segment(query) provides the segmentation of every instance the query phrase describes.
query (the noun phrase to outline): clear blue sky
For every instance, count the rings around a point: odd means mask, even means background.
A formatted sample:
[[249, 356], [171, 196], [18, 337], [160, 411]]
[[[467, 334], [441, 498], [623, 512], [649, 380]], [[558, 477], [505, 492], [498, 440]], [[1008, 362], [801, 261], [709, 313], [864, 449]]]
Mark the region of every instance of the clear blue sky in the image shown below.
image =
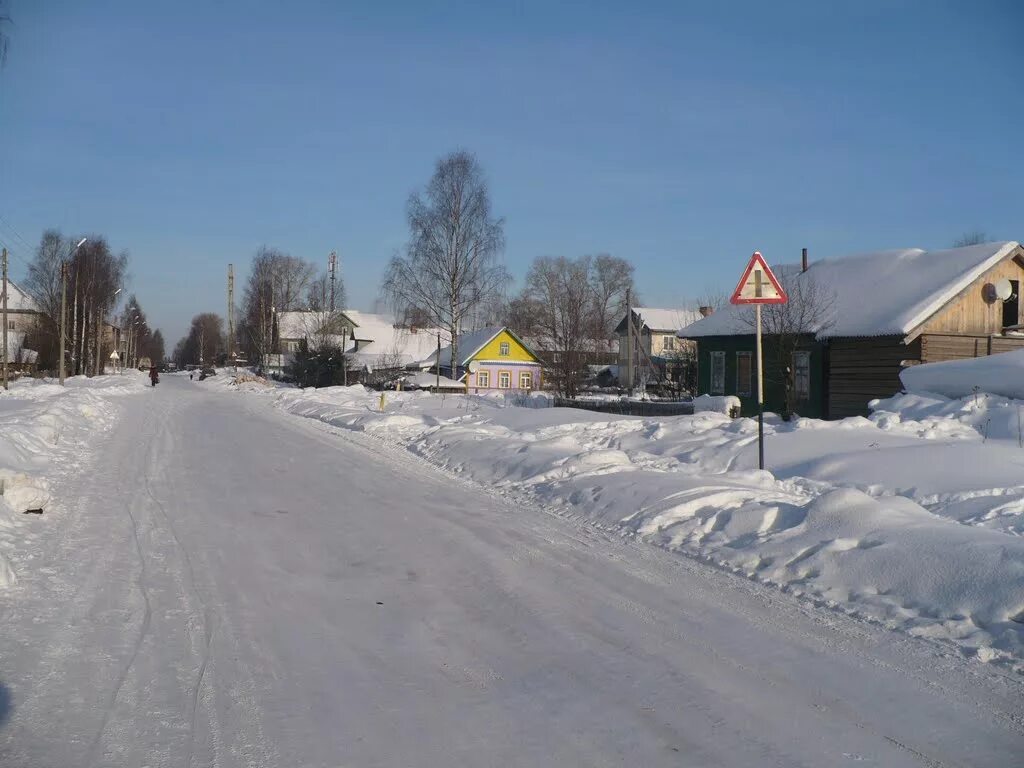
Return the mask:
[[372, 307], [383, 266], [405, 239], [404, 203], [410, 191], [426, 182], [437, 156], [459, 147], [476, 152], [490, 179], [495, 212], [506, 218], [507, 263], [518, 279], [536, 255], [608, 252], [633, 260], [646, 304], [674, 306], [712, 286], [731, 288], [753, 248], [777, 262], [794, 259], [805, 245], [815, 257], [883, 247], [943, 247], [967, 229], [982, 229], [994, 239], [1024, 239], [1024, 5], [1013, 0], [850, 2], [493, 3], [489, 2], [176, 2], [8, 0], [14, 22], [8, 64], [0, 74], [0, 238], [15, 251], [14, 275], [44, 228], [101, 233], [132, 254], [131, 287], [173, 346], [195, 312], [223, 311], [226, 264], [235, 262], [240, 286], [251, 254], [263, 243], [324, 263], [331, 249], [339, 249], [352, 307]]

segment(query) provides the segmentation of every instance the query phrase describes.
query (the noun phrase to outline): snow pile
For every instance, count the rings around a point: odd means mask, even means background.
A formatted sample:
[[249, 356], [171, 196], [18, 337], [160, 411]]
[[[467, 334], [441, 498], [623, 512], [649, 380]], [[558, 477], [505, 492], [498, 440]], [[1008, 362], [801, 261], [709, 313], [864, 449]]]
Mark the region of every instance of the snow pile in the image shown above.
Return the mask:
[[66, 386], [61, 386], [53, 380], [18, 379], [13, 382], [9, 391], [0, 390], [0, 544], [0, 587], [14, 583], [14, 572], [4, 552], [18, 546], [26, 534], [18, 529], [24, 525], [23, 513], [33, 510], [45, 510], [51, 501], [50, 480], [56, 473], [72, 471], [88, 439], [111, 428], [115, 417], [113, 398], [142, 390], [147, 383], [146, 376], [130, 371], [125, 376], [111, 376], [94, 378], [74, 377], [66, 380]]
[[[382, 413], [379, 393], [355, 387], [314, 390], [263, 389], [262, 394], [287, 412], [378, 436], [479, 484], [482, 489], [543, 504], [548, 509], [708, 561], [835, 609], [923, 636], [959, 643], [967, 653], [1024, 668], [1024, 449], [1004, 429], [990, 425], [1005, 402], [987, 397], [978, 405], [905, 396], [880, 402], [873, 417], [830, 422], [801, 419], [788, 423], [766, 414], [766, 451], [771, 473], [757, 470], [757, 421], [707, 411], [679, 417], [633, 418], [563, 408], [521, 409], [496, 399], [388, 392]], [[978, 430], [979, 424], [990, 424], [988, 436]]]
[[694, 413], [709, 412], [714, 412], [729, 415], [739, 415], [741, 407], [741, 402], [737, 396], [715, 396], [704, 394], [693, 399]]
[[931, 393], [953, 398], [963, 397], [979, 392], [984, 392], [1011, 398], [1024, 399], [1024, 349], [982, 357], [924, 364], [907, 368], [900, 373], [901, 382], [908, 392], [919, 393]]

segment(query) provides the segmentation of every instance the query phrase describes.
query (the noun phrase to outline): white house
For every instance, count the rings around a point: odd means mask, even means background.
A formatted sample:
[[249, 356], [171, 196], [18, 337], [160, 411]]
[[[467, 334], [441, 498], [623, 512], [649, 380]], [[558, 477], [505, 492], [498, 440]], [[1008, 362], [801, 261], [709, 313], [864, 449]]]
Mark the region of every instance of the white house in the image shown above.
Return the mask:
[[43, 313], [35, 300], [15, 283], [8, 279], [8, 311], [7, 325], [3, 330], [7, 339], [8, 361], [13, 364], [34, 365], [39, 352], [25, 348], [26, 340], [32, 332], [36, 330], [43, 317]]
[[427, 357], [437, 349], [439, 329], [402, 326], [390, 315], [345, 309], [332, 312], [297, 311], [279, 313], [277, 317], [279, 338], [285, 364], [298, 350], [303, 340], [313, 350], [326, 346], [344, 349], [348, 367], [370, 373], [377, 371], [403, 369]]

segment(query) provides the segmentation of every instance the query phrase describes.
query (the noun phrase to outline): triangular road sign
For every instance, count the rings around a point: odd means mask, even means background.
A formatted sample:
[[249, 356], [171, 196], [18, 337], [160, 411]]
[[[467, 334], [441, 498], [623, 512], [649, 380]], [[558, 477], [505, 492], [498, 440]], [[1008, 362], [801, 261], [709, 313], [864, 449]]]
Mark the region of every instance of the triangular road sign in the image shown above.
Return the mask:
[[788, 302], [788, 298], [780, 283], [767, 265], [760, 252], [754, 252], [730, 300], [734, 304], [780, 304]]

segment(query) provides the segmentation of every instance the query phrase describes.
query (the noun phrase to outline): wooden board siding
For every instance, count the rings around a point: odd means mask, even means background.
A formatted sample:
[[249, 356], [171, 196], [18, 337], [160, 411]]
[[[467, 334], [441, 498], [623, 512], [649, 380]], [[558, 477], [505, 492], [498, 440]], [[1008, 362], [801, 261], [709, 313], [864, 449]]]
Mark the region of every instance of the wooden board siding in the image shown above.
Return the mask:
[[973, 336], [934, 334], [920, 336], [921, 362], [933, 362], [980, 357], [1024, 348], [1024, 338], [1008, 336], [991, 336], [983, 335]]
[[828, 372], [828, 418], [835, 419], [868, 414], [868, 402], [877, 398], [890, 397], [901, 390], [899, 374], [904, 361], [920, 361], [921, 347], [919, 340], [915, 340], [908, 345], [904, 345], [900, 336], [855, 339], [832, 339], [829, 345]]
[[987, 301], [984, 295], [984, 284], [994, 283], [1000, 279], [1018, 280], [1024, 288], [1024, 248], [1018, 247], [1005, 259], [982, 275], [956, 297], [952, 302], [929, 319], [916, 330], [913, 335], [937, 333], [941, 334], [978, 335], [999, 334], [1002, 330], [1002, 301]]

